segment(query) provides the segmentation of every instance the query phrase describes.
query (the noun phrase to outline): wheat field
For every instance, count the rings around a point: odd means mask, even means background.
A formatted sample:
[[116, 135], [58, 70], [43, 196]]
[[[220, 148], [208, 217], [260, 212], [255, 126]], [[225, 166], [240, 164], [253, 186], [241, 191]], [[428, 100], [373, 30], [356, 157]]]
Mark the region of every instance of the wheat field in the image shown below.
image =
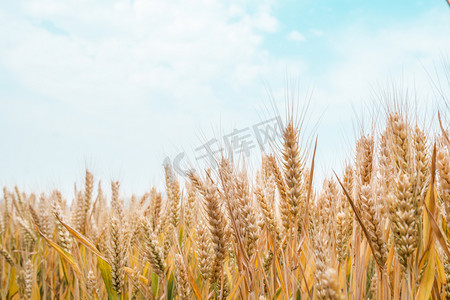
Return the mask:
[[360, 135], [355, 145], [353, 158], [340, 174], [330, 172], [320, 189], [314, 183], [315, 147], [309, 149], [301, 139], [296, 120], [287, 118], [279, 148], [261, 157], [261, 168], [253, 173], [225, 157], [218, 157], [218, 169], [192, 171], [187, 178], [179, 178], [169, 166], [165, 167], [165, 191], [153, 188], [143, 195], [122, 195], [119, 182], [110, 182], [111, 197], [105, 197], [105, 187], [87, 170], [85, 174], [84, 189], [76, 191], [74, 199], [57, 190], [26, 194], [17, 186], [3, 188], [3, 198], [0, 203], [0, 299], [450, 299], [450, 254], [448, 244], [450, 237], [450, 144], [445, 118], [436, 118], [436, 130], [427, 129], [401, 110], [388, 109], [381, 127]]

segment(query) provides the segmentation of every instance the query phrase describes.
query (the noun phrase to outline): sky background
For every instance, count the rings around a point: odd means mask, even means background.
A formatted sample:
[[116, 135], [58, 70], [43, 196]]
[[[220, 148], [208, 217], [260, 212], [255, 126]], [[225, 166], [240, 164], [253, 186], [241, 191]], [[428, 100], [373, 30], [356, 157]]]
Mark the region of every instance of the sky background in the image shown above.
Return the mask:
[[[245, 129], [277, 115], [276, 107], [285, 121], [287, 95], [302, 109], [307, 98], [311, 99], [305, 138], [318, 135], [318, 179], [331, 174], [331, 168], [339, 169], [353, 154], [352, 144], [359, 131], [359, 126], [380, 111], [376, 95], [389, 84], [408, 87], [419, 106], [430, 110], [437, 105], [431, 78], [438, 78], [443, 62], [450, 54], [450, 9], [444, 0], [410, 1], [325, 1], [318, 0], [250, 1], [226, 1], [208, 0], [174, 1], [49, 0], [31, 1], [16, 0], [0, 2], [0, 173], [0, 184], [11, 188], [16, 184], [27, 191], [47, 191], [59, 187], [70, 199], [75, 180], [81, 185], [86, 166], [107, 186], [111, 180], [120, 180], [123, 193], [144, 193], [153, 185], [163, 184], [163, 160], [185, 151], [187, 159], [196, 164], [194, 149], [212, 138], [220, 139], [235, 129]], [[256, 162], [261, 154], [255, 146], [250, 155]]]

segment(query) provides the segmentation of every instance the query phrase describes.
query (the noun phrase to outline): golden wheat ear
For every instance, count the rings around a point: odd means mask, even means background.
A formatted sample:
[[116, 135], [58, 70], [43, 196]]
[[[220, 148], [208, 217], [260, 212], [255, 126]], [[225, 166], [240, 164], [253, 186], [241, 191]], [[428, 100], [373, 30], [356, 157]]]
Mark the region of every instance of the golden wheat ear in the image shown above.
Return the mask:
[[189, 276], [185, 262], [183, 256], [179, 254], [176, 254], [175, 259], [176, 268], [177, 290], [179, 298], [179, 299], [186, 300], [190, 299], [191, 295], [191, 289], [189, 281]]

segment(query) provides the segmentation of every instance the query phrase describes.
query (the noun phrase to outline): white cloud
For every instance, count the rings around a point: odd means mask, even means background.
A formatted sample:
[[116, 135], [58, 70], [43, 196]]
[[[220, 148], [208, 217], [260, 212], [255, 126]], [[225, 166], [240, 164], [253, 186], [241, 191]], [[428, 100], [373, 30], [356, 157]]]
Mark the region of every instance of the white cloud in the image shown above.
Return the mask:
[[313, 29], [308, 30], [313, 34], [318, 37], [320, 37], [324, 35], [324, 32], [322, 30], [313, 28]]
[[434, 74], [440, 67], [442, 55], [450, 53], [450, 24], [448, 20], [448, 15], [445, 11], [433, 10], [415, 19], [382, 28], [372, 29], [361, 27], [348, 27], [326, 35], [330, 45], [329, 51], [336, 58], [330, 62], [325, 72], [316, 77], [316, 86], [313, 99], [319, 111], [327, 110], [326, 115], [323, 119], [318, 133], [320, 145], [318, 152], [319, 172], [326, 169], [329, 175], [330, 167], [339, 168], [346, 158], [351, 160], [351, 154], [354, 150], [352, 144], [353, 139], [360, 133], [362, 120], [366, 122], [366, 129], [370, 129], [370, 122], [377, 121], [379, 125], [384, 111], [379, 99], [375, 99], [377, 93], [386, 92], [394, 86], [398, 88], [400, 94], [405, 93], [408, 88], [411, 102], [417, 101], [419, 106], [418, 113], [420, 117], [425, 117], [425, 113], [430, 113], [435, 110], [436, 100], [433, 96], [434, 89], [430, 81], [429, 74]]
[[[177, 154], [177, 149], [198, 146], [199, 131], [207, 138], [212, 137], [209, 129], [224, 125], [248, 126], [262, 119], [255, 110], [267, 96], [264, 91], [264, 81], [271, 86], [278, 101], [284, 102], [285, 74], [298, 74], [301, 80], [316, 87], [313, 97], [318, 115], [327, 107], [328, 112], [322, 123], [319, 138], [320, 161], [328, 170], [332, 161], [341, 161], [337, 148], [342, 137], [336, 129], [343, 122], [350, 133], [352, 116], [351, 100], [360, 101], [371, 84], [390, 75], [417, 74], [423, 83], [427, 80], [422, 68], [430, 68], [450, 46], [447, 12], [434, 12], [404, 24], [375, 31], [358, 27], [327, 31], [323, 38], [333, 58], [323, 72], [312, 79], [309, 70], [316, 67], [302, 56], [280, 57], [264, 48], [265, 33], [277, 32], [281, 26], [272, 11], [272, 1], [252, 2], [252, 12], [240, 1], [225, 2], [212, 0], [176, 1], [136, 0], [131, 5], [129, 0], [111, 1], [72, 0], [63, 2], [55, 0], [17, 1], [18, 10], [11, 14], [6, 10], [0, 11], [0, 64], [24, 91], [24, 95], [4, 97], [0, 100], [0, 128], [0, 138], [4, 145], [14, 145], [20, 152], [4, 146], [0, 151], [1, 157], [9, 157], [8, 166], [0, 169], [0, 185], [5, 179], [58, 178], [70, 187], [73, 178], [64, 174], [82, 169], [85, 160], [93, 161], [103, 179], [128, 179], [124, 186], [142, 191], [150, 185], [149, 178], [161, 178], [161, 162], [166, 154]], [[295, 29], [287, 35], [287, 40], [301, 42], [307, 39]], [[310, 29], [312, 35], [322, 36], [322, 30]]]
[[220, 1], [169, 2], [138, 0], [131, 5], [129, 1], [118, 1], [114, 3], [90, 1], [74, 1], [70, 4], [51, 0], [37, 2], [23, 2], [23, 13], [34, 19], [48, 20], [65, 31], [68, 35], [55, 35], [35, 26], [25, 18], [15, 18], [3, 13], [1, 38], [5, 41], [0, 48], [0, 53], [4, 64], [16, 73], [28, 87], [42, 94], [59, 99], [64, 95], [65, 101], [80, 102], [80, 98], [103, 96], [112, 99], [122, 99], [132, 91], [137, 98], [142, 97], [150, 91], [159, 90], [170, 91], [175, 85], [179, 89], [196, 87], [200, 90], [217, 79], [231, 79], [236, 67], [245, 62], [257, 67], [267, 63], [265, 51], [260, 48], [264, 32], [274, 32], [277, 28], [277, 21], [264, 4], [252, 14], [242, 13], [236, 18], [236, 2], [228, 9]]
[[288, 40], [293, 41], [300, 42], [304, 42], [306, 39], [304, 35], [299, 32], [295, 30], [292, 30], [287, 36]]
[[[6, 10], [0, 11], [0, 65], [29, 93], [28, 100], [16, 97], [16, 103], [35, 102], [20, 114], [7, 114], [21, 109], [19, 104], [0, 99], [1, 115], [8, 126], [19, 126], [25, 119], [34, 130], [19, 129], [21, 138], [16, 145], [22, 149], [33, 149], [30, 136], [36, 134], [43, 146], [32, 152], [21, 152], [13, 157], [11, 166], [27, 164], [28, 168], [17, 168], [17, 178], [32, 178], [34, 174], [55, 169], [57, 175], [74, 168], [85, 156], [105, 160], [102, 164], [115, 166], [123, 164], [127, 174], [134, 173], [141, 183], [150, 168], [152, 175], [159, 174], [162, 158], [176, 147], [197, 147], [199, 128], [210, 128], [212, 120], [220, 120], [224, 124], [236, 124], [237, 120], [245, 120], [245, 125], [250, 125], [249, 113], [235, 109], [235, 105], [248, 107], [246, 102], [255, 99], [257, 91], [262, 90], [261, 79], [264, 75], [280, 71], [288, 63], [280, 59], [273, 59], [262, 46], [264, 34], [278, 31], [278, 20], [272, 15], [270, 0], [253, 3], [251, 13], [240, 0], [228, 2], [196, 0], [192, 1], [169, 1], [135, 0], [132, 5], [128, 0], [111, 1], [68, 1], [45, 0], [41, 1], [18, 1], [16, 12], [10, 13]], [[51, 154], [57, 149], [52, 132], [56, 132], [65, 145], [74, 144], [65, 148], [65, 159]], [[16, 139], [5, 131], [0, 133], [6, 143]], [[147, 153], [132, 154], [134, 147], [146, 149]], [[2, 168], [2, 177], [14, 177], [13, 173]], [[48, 162], [48, 167], [39, 169], [35, 162]], [[59, 33], [54, 35], [49, 29], [57, 28]], [[37, 109], [42, 110], [42, 114], [36, 114]], [[44, 27], [43, 22], [52, 26]]]
[[432, 10], [419, 18], [392, 27], [375, 30], [370, 30], [358, 27], [350, 27], [338, 33], [330, 40], [333, 51], [339, 58], [330, 67], [327, 80], [332, 88], [338, 88], [348, 94], [358, 92], [365, 86], [390, 78], [394, 78], [398, 80], [415, 80], [426, 84], [428, 80], [427, 71], [432, 73], [442, 54], [450, 51], [450, 24], [446, 13], [438, 10]]

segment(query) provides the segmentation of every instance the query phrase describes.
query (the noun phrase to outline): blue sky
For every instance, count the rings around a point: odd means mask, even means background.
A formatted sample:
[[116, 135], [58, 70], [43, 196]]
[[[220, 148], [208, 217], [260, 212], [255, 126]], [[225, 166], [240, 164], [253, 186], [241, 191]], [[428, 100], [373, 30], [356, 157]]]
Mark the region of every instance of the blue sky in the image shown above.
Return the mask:
[[[351, 143], [355, 136], [355, 115], [370, 108], [374, 97], [372, 88], [389, 80], [406, 82], [417, 89], [417, 101], [425, 106], [433, 101], [433, 92], [427, 72], [434, 72], [442, 63], [442, 57], [450, 55], [450, 11], [445, 1], [223, 1], [212, 0], [170, 1], [137, 0], [133, 1], [58, 1], [54, 0], [26, 1], [19, 0], [0, 3], [0, 157], [0, 184], [10, 186], [17, 184], [27, 190], [44, 190], [60, 188], [67, 193], [71, 191], [74, 181], [82, 182], [83, 171], [86, 166], [106, 185], [112, 179], [121, 181], [124, 192], [144, 193], [153, 184], [160, 185], [163, 171], [161, 164], [166, 156], [173, 157], [184, 150], [194, 162], [194, 149], [213, 137], [220, 138], [234, 128], [246, 128], [269, 118], [275, 114], [266, 91], [267, 85], [272, 90], [275, 102], [281, 112], [285, 112], [286, 78], [299, 80], [301, 101], [312, 91], [311, 129], [320, 120], [314, 133], [319, 135], [319, 176], [329, 175], [330, 168], [339, 168], [352, 154]], [[256, 161], [260, 154], [255, 149], [251, 157]]]

